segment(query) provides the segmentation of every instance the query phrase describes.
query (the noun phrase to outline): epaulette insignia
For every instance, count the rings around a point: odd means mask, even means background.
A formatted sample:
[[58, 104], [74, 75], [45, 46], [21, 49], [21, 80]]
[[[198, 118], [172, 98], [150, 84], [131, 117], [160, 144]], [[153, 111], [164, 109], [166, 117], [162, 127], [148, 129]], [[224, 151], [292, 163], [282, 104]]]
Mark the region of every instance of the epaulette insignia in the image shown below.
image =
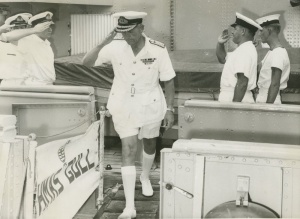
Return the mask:
[[149, 42], [152, 44], [156, 45], [160, 47], [165, 48], [165, 45], [162, 43], [161, 42], [150, 39]]

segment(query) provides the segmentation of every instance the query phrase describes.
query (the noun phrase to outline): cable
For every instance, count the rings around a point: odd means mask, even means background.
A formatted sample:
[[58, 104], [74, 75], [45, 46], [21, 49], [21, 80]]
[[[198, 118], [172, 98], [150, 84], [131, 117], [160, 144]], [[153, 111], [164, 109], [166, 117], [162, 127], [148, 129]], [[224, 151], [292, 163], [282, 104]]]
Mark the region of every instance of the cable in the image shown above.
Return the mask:
[[[36, 136], [37, 140], [39, 138], [48, 138], [58, 136], [65, 133], [69, 132], [83, 125], [89, 121], [91, 121], [89, 120], [93, 117], [90, 117], [84, 121], [80, 124], [70, 129], [56, 134], [45, 136]], [[95, 116], [101, 111], [97, 111], [94, 115]]]

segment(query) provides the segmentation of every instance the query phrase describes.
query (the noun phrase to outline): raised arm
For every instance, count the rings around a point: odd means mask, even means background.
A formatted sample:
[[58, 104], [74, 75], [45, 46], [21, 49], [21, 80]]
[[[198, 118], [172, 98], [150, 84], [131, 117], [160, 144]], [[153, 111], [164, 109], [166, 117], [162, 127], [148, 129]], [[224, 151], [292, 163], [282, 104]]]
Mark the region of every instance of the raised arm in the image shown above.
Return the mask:
[[223, 64], [227, 61], [225, 59], [227, 54], [225, 48], [224, 44], [229, 40], [228, 29], [225, 29], [219, 37], [218, 36], [218, 41], [216, 49], [216, 54], [219, 62]]
[[88, 67], [93, 67], [98, 57], [98, 55], [102, 48], [106, 45], [112, 42], [117, 33], [114, 29], [101, 43], [94, 48], [88, 52], [86, 54], [83, 59], [83, 65], [87, 66]]
[[38, 24], [35, 27], [26, 29], [21, 29], [15, 30], [5, 33], [4, 33], [0, 36], [0, 40], [2, 41], [9, 42], [13, 41], [17, 41], [24, 37], [29, 36], [29, 35], [37, 33], [42, 32], [48, 28], [49, 28], [52, 23], [53, 25], [53, 22], [46, 22]]

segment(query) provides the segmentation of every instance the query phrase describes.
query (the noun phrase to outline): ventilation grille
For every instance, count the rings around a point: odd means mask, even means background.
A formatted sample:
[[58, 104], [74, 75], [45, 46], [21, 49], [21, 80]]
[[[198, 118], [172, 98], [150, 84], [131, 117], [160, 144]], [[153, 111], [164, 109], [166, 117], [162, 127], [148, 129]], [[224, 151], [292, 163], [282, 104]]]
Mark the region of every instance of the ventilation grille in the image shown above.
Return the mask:
[[112, 15], [97, 14], [79, 15], [71, 15], [71, 55], [74, 55], [87, 52], [103, 41], [105, 38], [112, 30], [115, 26], [118, 21], [111, 16]]

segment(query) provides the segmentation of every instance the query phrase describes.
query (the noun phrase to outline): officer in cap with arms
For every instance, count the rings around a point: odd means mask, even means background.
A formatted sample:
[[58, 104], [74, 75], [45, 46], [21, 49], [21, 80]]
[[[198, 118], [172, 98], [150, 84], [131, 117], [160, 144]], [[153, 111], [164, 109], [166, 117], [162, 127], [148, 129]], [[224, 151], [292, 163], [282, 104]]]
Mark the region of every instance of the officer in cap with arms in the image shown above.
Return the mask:
[[262, 61], [259, 65], [259, 76], [257, 86], [258, 84], [259, 92], [256, 99], [256, 103], [270, 103], [281, 104], [280, 90], [286, 89], [290, 73], [290, 62], [288, 54], [286, 49], [282, 45], [279, 39], [279, 34], [281, 30], [281, 26], [279, 20], [280, 14], [275, 14], [260, 18], [256, 20], [260, 25], [263, 29], [259, 31], [259, 35], [261, 39], [261, 42], [269, 44], [270, 49]]
[[[27, 65], [28, 65], [29, 77], [25, 82], [25, 85], [52, 85], [56, 78], [55, 70], [54, 65], [54, 54], [52, 49], [48, 40], [52, 34], [52, 29], [50, 25], [48, 28], [41, 32], [26, 37], [19, 41], [19, 48], [25, 53]], [[42, 23], [48, 22], [52, 25], [53, 24], [52, 19], [53, 14], [47, 11], [46, 12], [40, 13], [34, 16], [29, 19], [28, 24], [34, 27]]]
[[1, 35], [0, 36], [0, 48], [1, 46], [0, 55], [0, 65], [1, 71], [0, 73], [1, 85], [11, 86], [18, 85], [23, 85], [24, 81], [27, 77], [26, 65], [25, 60], [23, 55], [20, 51], [17, 46], [18, 40], [29, 35], [41, 32], [48, 28], [50, 24], [46, 23], [42, 25], [37, 26], [34, 28], [27, 28], [27, 21], [33, 16], [29, 13], [21, 13], [10, 17], [6, 19], [4, 24], [0, 28]]
[[[24, 37], [41, 32], [48, 28], [51, 24], [50, 22], [47, 22], [37, 25], [33, 28], [28, 28], [28, 22], [29, 18], [33, 16], [29, 13], [22, 13], [9, 17], [2, 25], [0, 20], [0, 41], [3, 42], [8, 42], [17, 41]], [[24, 21], [21, 20], [20, 21], [20, 16], [23, 20]], [[23, 22], [26, 21], [26, 24]]]
[[254, 103], [254, 99], [251, 90], [256, 87], [257, 69], [257, 52], [253, 43], [254, 35], [258, 29], [262, 29], [261, 26], [251, 19], [239, 13], [236, 13], [236, 19], [235, 23], [231, 25], [234, 29], [232, 35], [234, 43], [239, 46], [232, 52], [227, 54], [225, 50], [224, 44], [228, 41], [229, 37], [228, 30], [226, 30], [219, 36], [216, 51], [217, 57], [220, 63], [225, 64], [222, 72], [220, 85], [221, 87], [219, 98], [219, 102], [239, 102]]
[[[133, 12], [123, 12], [114, 14], [118, 19], [118, 25], [114, 31], [100, 44], [86, 54], [83, 60], [83, 64], [90, 67], [108, 63], [112, 64], [114, 72], [114, 79], [108, 100], [107, 107], [112, 117], [115, 129], [121, 138], [122, 146], [122, 165], [121, 170], [125, 196], [126, 200], [126, 206], [119, 218], [136, 218], [136, 212], [134, 202], [134, 197], [136, 176], [135, 159], [138, 143], [138, 139], [143, 139], [144, 148], [142, 172], [140, 179], [142, 186], [142, 194], [145, 196], [153, 196], [153, 190], [149, 178], [150, 171], [155, 155], [156, 143], [156, 139], [159, 135], [159, 131], [162, 120], [166, 130], [172, 127], [174, 120], [174, 110], [173, 106], [174, 98], [174, 84], [173, 80], [175, 75], [167, 50], [164, 44], [149, 38], [143, 33], [144, 27], [142, 20], [147, 14], [143, 12]], [[122, 35], [125, 40], [113, 40], [118, 31]], [[164, 82], [165, 88], [165, 96], [159, 84], [159, 80]]]

